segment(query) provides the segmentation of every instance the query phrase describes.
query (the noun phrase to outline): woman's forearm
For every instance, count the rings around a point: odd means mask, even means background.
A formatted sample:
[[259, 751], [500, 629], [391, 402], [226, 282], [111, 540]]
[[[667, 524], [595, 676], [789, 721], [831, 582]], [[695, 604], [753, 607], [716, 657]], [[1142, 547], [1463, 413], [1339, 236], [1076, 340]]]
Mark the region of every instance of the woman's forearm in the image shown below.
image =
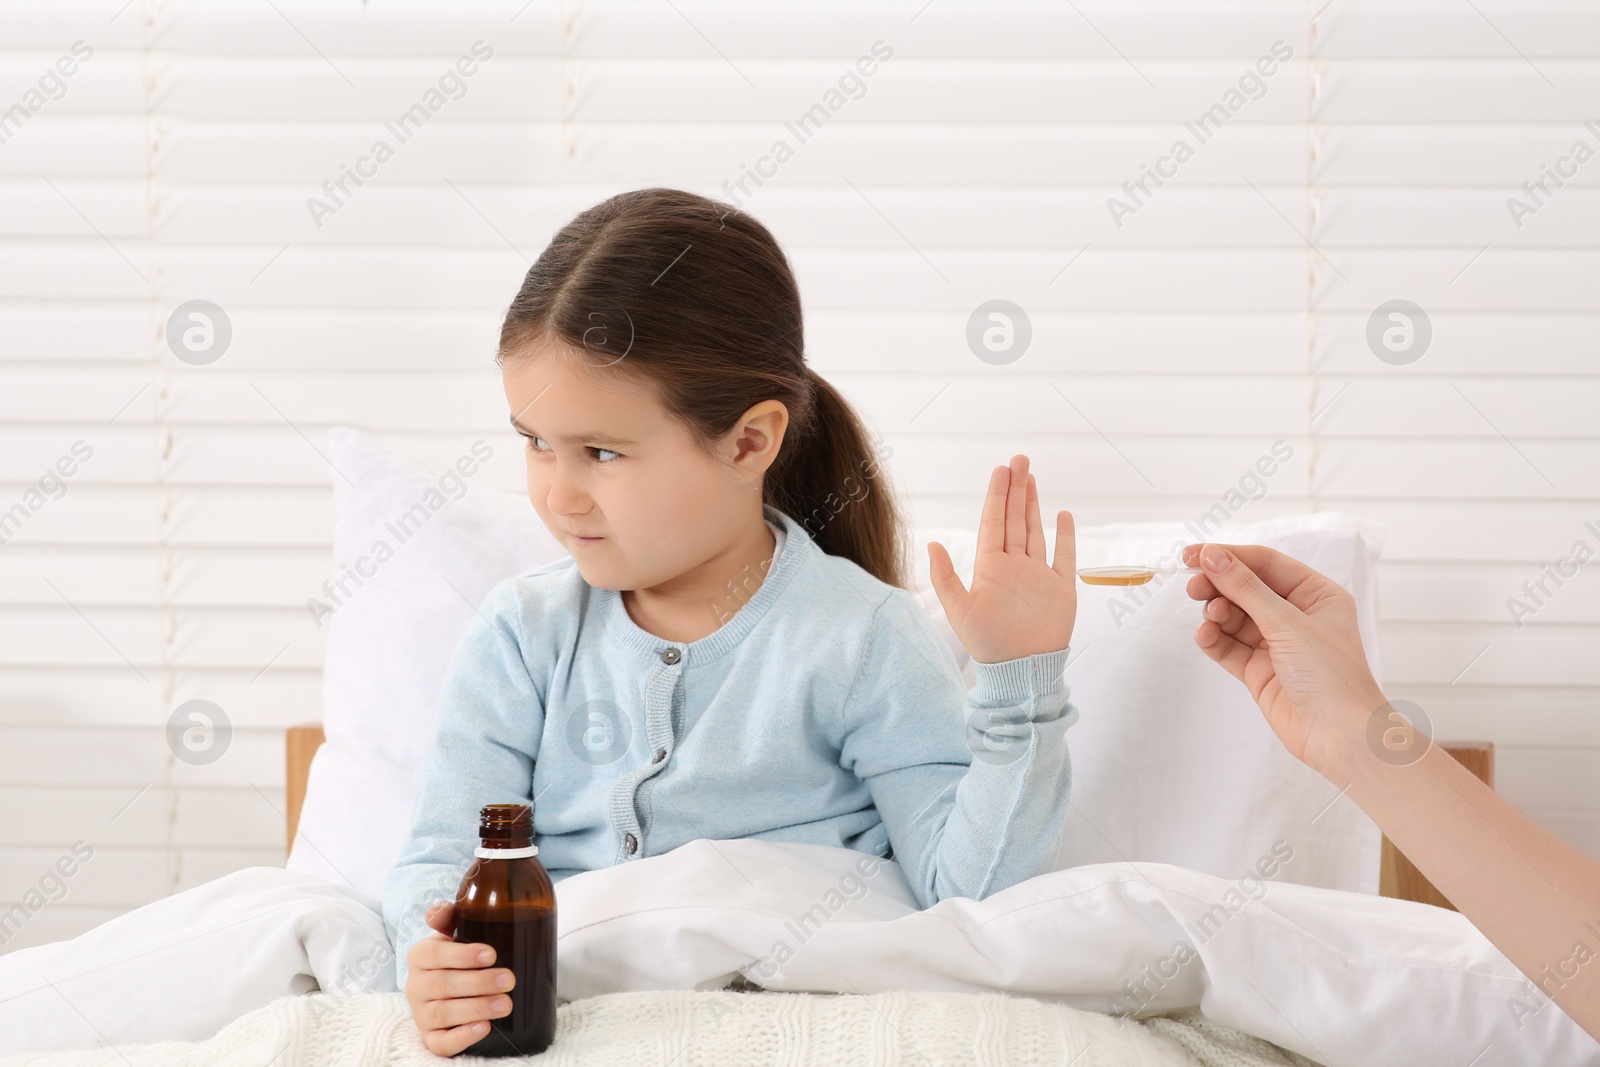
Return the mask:
[[1600, 866], [1533, 823], [1438, 747], [1429, 745], [1420, 759], [1402, 765], [1370, 738], [1374, 715], [1388, 708], [1383, 741], [1398, 723], [1372, 677], [1360, 636], [1355, 598], [1338, 583], [1285, 554], [1265, 546], [1209, 545], [1185, 548], [1184, 562], [1204, 564], [1204, 574], [1189, 580], [1188, 596], [1206, 603], [1204, 619], [1194, 634], [1197, 646], [1248, 688], [1284, 746], [1349, 794], [1423, 874], [1543, 993], [1507, 1010], [1550, 1011], [1549, 1000], [1600, 1041]]
[[1347, 792], [1433, 885], [1536, 985], [1592, 1036], [1600, 1040], [1600, 866], [1526, 817], [1435, 744], [1415, 763], [1398, 767], [1380, 758], [1361, 741], [1353, 740], [1322, 772]]

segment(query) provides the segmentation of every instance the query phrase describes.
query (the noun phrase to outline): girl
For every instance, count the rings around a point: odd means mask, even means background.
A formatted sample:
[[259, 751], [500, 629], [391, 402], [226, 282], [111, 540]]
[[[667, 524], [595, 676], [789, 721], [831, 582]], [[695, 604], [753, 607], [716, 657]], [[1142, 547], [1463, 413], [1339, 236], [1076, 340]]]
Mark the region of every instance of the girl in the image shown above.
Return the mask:
[[672, 189], [648, 189], [618, 195], [580, 214], [553, 237], [506, 313], [498, 355], [512, 424], [526, 440], [529, 499], [571, 557], [501, 582], [488, 595], [456, 650], [430, 750], [417, 776], [413, 828], [384, 889], [384, 914], [395, 941], [398, 977], [428, 1048], [450, 1056], [479, 1039], [509, 1007], [510, 972], [450, 937], [454, 891], [472, 856], [481, 805], [524, 798], [535, 805], [535, 841], [552, 878], [659, 855], [697, 838], [756, 838], [846, 847], [896, 859], [924, 907], [948, 896], [982, 897], [1053, 868], [1070, 790], [1066, 731], [1077, 718], [1062, 678], [1076, 607], [1072, 516], [1057, 514], [1053, 567], [1047, 560], [1035, 480], [1021, 455], [991, 473], [970, 592], [941, 544], [929, 544], [932, 584], [956, 634], [978, 662], [962, 725], [963, 684], [953, 654], [906, 590], [901, 523], [861, 422], [835, 389], [806, 366], [798, 288], [782, 250], [761, 223], [708, 199]]

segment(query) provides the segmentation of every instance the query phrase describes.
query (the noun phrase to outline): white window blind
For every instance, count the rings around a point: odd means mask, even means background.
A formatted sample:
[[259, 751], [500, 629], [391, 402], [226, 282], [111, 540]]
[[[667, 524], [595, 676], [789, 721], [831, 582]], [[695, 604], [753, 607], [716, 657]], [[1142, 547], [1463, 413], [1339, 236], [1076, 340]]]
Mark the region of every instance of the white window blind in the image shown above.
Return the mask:
[[[1390, 690], [1427, 710], [1440, 736], [1495, 740], [1498, 789], [1552, 831], [1600, 856], [1600, 797], [1594, 773], [1600, 739], [1600, 586], [1593, 569], [1571, 564], [1554, 581], [1545, 567], [1582, 550], [1600, 556], [1600, 444], [1595, 413], [1600, 394], [1597, 232], [1599, 163], [1564, 165], [1574, 174], [1544, 188], [1536, 214], [1515, 216], [1507, 201], [1530, 199], [1523, 183], [1538, 180], [1579, 142], [1600, 153], [1595, 129], [1600, 10], [1582, 3], [1339, 3], [1318, 20], [1312, 65], [1315, 241], [1321, 254], [1311, 258], [1315, 355], [1318, 456], [1312, 503], [1362, 512], [1387, 522], [1392, 534], [1381, 575], [1384, 662]], [[1365, 336], [1371, 311], [1396, 298], [1418, 304], [1431, 322], [1432, 345], [1413, 363], [1392, 366], [1372, 357]]]

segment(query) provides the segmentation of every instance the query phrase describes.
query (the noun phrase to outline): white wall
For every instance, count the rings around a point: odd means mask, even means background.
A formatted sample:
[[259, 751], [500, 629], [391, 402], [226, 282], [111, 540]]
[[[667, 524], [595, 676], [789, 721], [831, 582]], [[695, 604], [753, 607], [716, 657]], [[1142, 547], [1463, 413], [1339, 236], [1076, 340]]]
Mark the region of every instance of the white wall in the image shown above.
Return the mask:
[[[322, 636], [303, 607], [329, 569], [331, 474], [319, 451], [329, 425], [360, 425], [439, 469], [483, 435], [497, 450], [478, 486], [517, 487], [521, 469], [491, 357], [500, 312], [550, 233], [578, 210], [620, 189], [663, 183], [718, 196], [784, 137], [795, 153], [742, 202], [783, 240], [803, 281], [812, 361], [855, 399], [894, 448], [893, 471], [921, 523], [974, 522], [987, 469], [1018, 449], [1033, 456], [1048, 513], [1069, 506], [1083, 522], [1198, 516], [1280, 438], [1296, 453], [1241, 518], [1339, 507], [1386, 522], [1391, 536], [1381, 576], [1383, 665], [1391, 693], [1422, 704], [1442, 737], [1495, 740], [1502, 792], [1564, 837], [1599, 857], [1600, 583], [1584, 568], [1520, 628], [1506, 602], [1579, 539], [1600, 550], [1600, 452], [1596, 435], [1597, 161], [1516, 224], [1505, 201], [1580, 140], [1600, 149], [1600, 15], [1591, 4], [1548, 2], [906, 2], [358, 3], [37, 0], [0, 7], [0, 110], [0, 182], [0, 511], [23, 503], [26, 521], [0, 535], [0, 901], [19, 900], [79, 838], [96, 852], [5, 949], [71, 935], [106, 917], [244, 865], [282, 862], [283, 727], [318, 718]], [[494, 54], [335, 211], [315, 220], [306, 202], [357, 160], [480, 39]], [[1392, 298], [1420, 304], [1434, 331], [1427, 354], [1405, 367], [1379, 361], [1363, 339], [1369, 314]], [[996, 297], [1016, 302], [1032, 321], [1032, 346], [1008, 366], [980, 362], [964, 340], [970, 313]], [[174, 758], [163, 724], [191, 698], [223, 706], [235, 731], [224, 758], [202, 767]], [[179, 361], [163, 336], [173, 309], [194, 298], [216, 302], [232, 325], [231, 346], [209, 366]], [[805, 144], [786, 128], [881, 39], [894, 52]], [[1280, 41], [1294, 55], [1202, 145], [1187, 128]], [[1106, 201], [1183, 137], [1195, 151], [1119, 228]], [[91, 450], [59, 499], [29, 501], [29, 488], [80, 440]], [[46, 72], [81, 39], [93, 51], [57, 91]]]

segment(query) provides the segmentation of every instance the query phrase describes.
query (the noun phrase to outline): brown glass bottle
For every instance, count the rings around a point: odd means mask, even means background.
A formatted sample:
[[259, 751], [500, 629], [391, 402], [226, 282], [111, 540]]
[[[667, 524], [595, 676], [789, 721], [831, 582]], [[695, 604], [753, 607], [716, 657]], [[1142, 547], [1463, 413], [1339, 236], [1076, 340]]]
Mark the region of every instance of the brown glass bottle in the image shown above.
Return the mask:
[[509, 1014], [492, 1019], [490, 1032], [463, 1052], [479, 1056], [526, 1056], [543, 1052], [553, 1040], [556, 1022], [556, 903], [552, 882], [536, 855], [531, 807], [527, 803], [489, 804], [480, 809], [480, 845], [460, 884], [455, 903], [454, 940], [461, 943], [480, 943], [490, 945], [497, 953], [491, 967], [508, 967], [515, 976], [515, 985], [508, 993], [512, 1006]]

